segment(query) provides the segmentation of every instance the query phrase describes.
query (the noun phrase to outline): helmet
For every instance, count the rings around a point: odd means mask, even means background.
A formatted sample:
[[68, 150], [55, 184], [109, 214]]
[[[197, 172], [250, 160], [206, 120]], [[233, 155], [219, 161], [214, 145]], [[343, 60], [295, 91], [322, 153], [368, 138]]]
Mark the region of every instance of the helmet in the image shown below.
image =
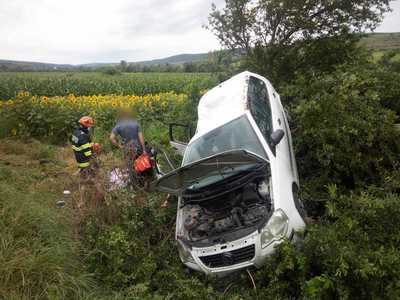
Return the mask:
[[88, 128], [93, 126], [94, 124], [94, 119], [88, 116], [86, 116], [82, 117], [79, 121], [79, 124]]

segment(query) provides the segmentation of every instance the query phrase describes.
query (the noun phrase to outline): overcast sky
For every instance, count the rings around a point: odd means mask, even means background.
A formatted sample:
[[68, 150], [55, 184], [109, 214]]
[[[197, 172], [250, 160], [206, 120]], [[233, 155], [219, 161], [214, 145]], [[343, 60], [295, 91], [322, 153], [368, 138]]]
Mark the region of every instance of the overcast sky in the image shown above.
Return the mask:
[[[164, 57], [178, 54], [206, 52], [220, 48], [217, 39], [209, 32], [201, 27], [206, 24], [212, 1], [221, 7], [225, 0], [0, 0], [0, 59], [5, 59], [76, 64], [94, 62], [117, 62], [123, 59], [130, 61], [137, 61]], [[400, 32], [400, 0], [391, 3], [395, 11], [387, 16], [384, 22], [376, 31], [387, 32]]]

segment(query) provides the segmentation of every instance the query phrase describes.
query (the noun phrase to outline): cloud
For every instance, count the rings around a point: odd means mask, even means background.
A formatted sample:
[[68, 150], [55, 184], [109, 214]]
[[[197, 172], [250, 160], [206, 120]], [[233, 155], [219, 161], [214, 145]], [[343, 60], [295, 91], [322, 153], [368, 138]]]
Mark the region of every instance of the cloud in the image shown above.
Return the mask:
[[387, 14], [384, 19], [382, 23], [377, 29], [378, 32], [400, 32], [400, 1], [392, 1], [391, 0], [390, 5], [393, 11], [392, 12]]
[[[206, 23], [213, 2], [220, 6], [224, 5], [224, 0], [146, 0], [142, 1], [118, 0], [0, 0], [0, 59], [8, 59], [62, 63], [117, 62], [121, 60], [136, 61], [157, 58], [184, 53], [206, 52], [220, 48], [219, 43], [212, 33], [201, 27]], [[400, 4], [395, 0], [392, 4], [395, 11], [387, 17], [378, 31], [396, 31], [400, 30], [399, 22], [400, 18]]]
[[96, 61], [109, 62], [124, 59], [131, 61], [155, 58], [182, 53], [188, 53], [209, 51], [220, 48], [216, 38], [209, 32], [202, 28], [202, 24], [206, 23], [212, 0], [177, 0], [173, 1], [157, 0], [138, 1], [120, 0], [56, 0], [37, 0], [33, 1], [25, 0], [0, 0], [0, 59], [10, 59], [64, 63], [84, 63]]
[[[146, 2], [145, 4], [138, 4], [130, 5], [124, 12], [125, 16], [126, 30], [126, 34], [151, 34], [162, 34], [174, 36], [189, 32], [195, 28], [201, 28], [202, 25], [206, 23], [208, 15], [211, 9], [211, 1], [197, 0], [190, 0], [192, 1], [183, 0], [167, 1], [154, 0]], [[140, 18], [133, 19], [129, 12], [141, 10]], [[216, 1], [221, 3], [224, 1]]]

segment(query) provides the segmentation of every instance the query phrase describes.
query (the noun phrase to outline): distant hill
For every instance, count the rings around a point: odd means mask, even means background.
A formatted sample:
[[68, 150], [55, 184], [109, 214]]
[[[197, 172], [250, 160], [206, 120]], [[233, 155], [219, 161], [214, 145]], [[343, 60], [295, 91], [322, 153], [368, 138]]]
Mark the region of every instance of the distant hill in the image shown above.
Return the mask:
[[54, 64], [35, 62], [18, 61], [6, 60], [0, 60], [0, 71], [49, 71], [54, 70], [54, 71], [58, 70], [65, 71], [69, 70], [73, 70], [77, 67], [76, 66], [65, 64]]
[[147, 65], [151, 65], [172, 64], [181, 64], [191, 62], [197, 62], [204, 61], [208, 59], [208, 53], [200, 53], [198, 54], [182, 54], [169, 57], [160, 59], [150, 60], [146, 61], [136, 62], [138, 64]]
[[[90, 69], [95, 70], [102, 67], [109, 66], [114, 66], [119, 64], [119, 62], [113, 63], [94, 63], [77, 65], [59, 64], [54, 64], [35, 62], [16, 61], [8, 60], [0, 60], [0, 71], [70, 71], [82, 69]], [[362, 44], [371, 49], [379, 51], [394, 50], [400, 50], [400, 32], [398, 33], [372, 33], [363, 38], [361, 42]], [[199, 62], [207, 60], [208, 56], [208, 53], [199, 53], [197, 54], [183, 54], [172, 56], [165, 58], [144, 61], [132, 62], [131, 63], [147, 66], [171, 64], [182, 64], [190, 62]]]
[[[19, 61], [7, 60], [0, 60], [0, 71], [70, 71], [77, 70], [83, 68], [95, 69], [108, 66], [114, 66], [120, 63], [94, 63], [77, 65], [59, 64], [55, 64], [36, 62]], [[149, 66], [155, 65], [172, 64], [183, 64], [189, 62], [197, 62], [207, 60], [208, 56], [208, 53], [201, 53], [197, 54], [182, 54], [160, 59], [148, 60], [149, 61], [129, 62], [132, 63]]]
[[[208, 59], [208, 53], [200, 53], [196, 54], [182, 54], [168, 57], [159, 59], [149, 60], [144, 61], [128, 62], [131, 64], [135, 64], [147, 66], [159, 65], [170, 64], [182, 64], [190, 62], [197, 62], [204, 61]], [[120, 64], [118, 63], [92, 63], [88, 64], [79, 65], [82, 67], [93, 68], [95, 69], [100, 67], [113, 66]]]

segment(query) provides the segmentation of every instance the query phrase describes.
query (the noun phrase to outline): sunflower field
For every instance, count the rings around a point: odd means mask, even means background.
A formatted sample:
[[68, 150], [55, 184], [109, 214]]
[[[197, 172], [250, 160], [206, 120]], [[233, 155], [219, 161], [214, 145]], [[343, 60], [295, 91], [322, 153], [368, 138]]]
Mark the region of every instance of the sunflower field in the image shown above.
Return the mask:
[[[187, 119], [185, 112], [188, 104], [188, 96], [184, 94], [178, 94], [174, 92], [167, 92], [142, 96], [130, 95], [110, 95], [76, 96], [72, 94], [65, 96], [56, 96], [52, 97], [32, 95], [25, 91], [18, 94], [15, 98], [0, 102], [1, 132], [3, 136], [10, 136], [33, 137], [38, 139], [60, 144], [65, 143], [70, 133], [77, 124], [77, 120], [84, 115], [91, 115], [96, 121], [97, 127], [104, 131], [109, 131], [115, 124], [118, 114], [122, 110], [132, 111], [140, 122], [149, 131], [158, 131], [166, 130], [162, 140], [167, 138], [167, 124], [174, 121]], [[151, 129], [160, 126], [165, 128]]]

